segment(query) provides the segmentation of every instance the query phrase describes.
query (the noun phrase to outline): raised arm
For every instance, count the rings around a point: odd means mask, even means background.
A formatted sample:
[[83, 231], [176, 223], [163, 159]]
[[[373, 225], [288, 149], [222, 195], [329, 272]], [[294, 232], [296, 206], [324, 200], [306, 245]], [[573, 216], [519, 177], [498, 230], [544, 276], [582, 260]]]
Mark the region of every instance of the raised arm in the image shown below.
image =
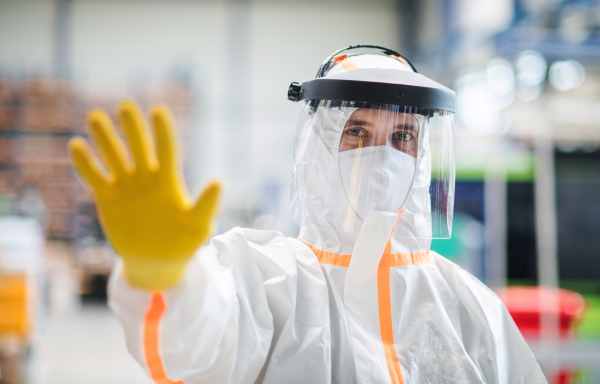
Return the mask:
[[[89, 114], [88, 127], [99, 154], [98, 159], [84, 139], [75, 137], [70, 143], [72, 160], [94, 197], [104, 231], [120, 258], [111, 276], [109, 287], [109, 305], [123, 326], [128, 350], [156, 383], [185, 384], [212, 382], [234, 382], [253, 383], [263, 366], [270, 346], [273, 323], [259, 273], [241, 275], [232, 271], [234, 264], [238, 271], [243, 263], [229, 262], [229, 256], [221, 254], [214, 246], [200, 248], [211, 233], [211, 223], [216, 210], [220, 188], [217, 182], [210, 183], [195, 202], [190, 198], [183, 182], [170, 113], [165, 107], [154, 108], [151, 113], [152, 136], [139, 109], [133, 103], [124, 103], [119, 107], [120, 124], [127, 140], [127, 146], [120, 138], [106, 113], [96, 109]], [[257, 269], [253, 259], [245, 257], [250, 269]], [[252, 291], [252, 304], [244, 299]]]

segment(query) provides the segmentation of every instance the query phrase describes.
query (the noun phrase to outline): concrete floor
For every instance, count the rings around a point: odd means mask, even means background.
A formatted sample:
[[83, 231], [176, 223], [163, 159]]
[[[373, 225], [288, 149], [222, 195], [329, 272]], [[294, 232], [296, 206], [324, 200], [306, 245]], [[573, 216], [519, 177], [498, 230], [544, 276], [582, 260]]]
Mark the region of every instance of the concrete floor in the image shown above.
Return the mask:
[[27, 364], [27, 384], [151, 384], [152, 382], [140, 366], [127, 352], [123, 332], [116, 318], [103, 302], [83, 303], [79, 297], [80, 281], [72, 261], [69, 248], [50, 243], [45, 277], [40, 280], [38, 292], [38, 306], [34, 336]]
[[54, 315], [46, 324], [40, 332], [39, 339], [32, 351], [29, 367], [28, 384], [148, 384], [152, 383], [140, 366], [128, 353], [125, 346], [124, 337], [120, 326], [116, 319], [104, 304], [82, 305], [79, 309], [67, 314]]

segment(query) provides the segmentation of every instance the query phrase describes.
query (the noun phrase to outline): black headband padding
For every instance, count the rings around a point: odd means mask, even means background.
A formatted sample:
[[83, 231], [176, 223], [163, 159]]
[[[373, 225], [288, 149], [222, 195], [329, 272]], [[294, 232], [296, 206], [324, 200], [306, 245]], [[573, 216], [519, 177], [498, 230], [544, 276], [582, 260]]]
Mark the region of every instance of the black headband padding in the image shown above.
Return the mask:
[[401, 84], [377, 83], [346, 80], [320, 79], [315, 79], [302, 84], [302, 90], [299, 100], [335, 100], [410, 106], [443, 110], [454, 112], [454, 94], [440, 89], [418, 87]]
[[298, 85], [300, 89], [296, 100], [334, 100], [410, 106], [443, 110], [451, 112], [455, 111], [455, 95], [453, 91], [430, 79], [420, 74], [407, 71], [383, 69], [359, 69], [326, 77], [314, 79]]

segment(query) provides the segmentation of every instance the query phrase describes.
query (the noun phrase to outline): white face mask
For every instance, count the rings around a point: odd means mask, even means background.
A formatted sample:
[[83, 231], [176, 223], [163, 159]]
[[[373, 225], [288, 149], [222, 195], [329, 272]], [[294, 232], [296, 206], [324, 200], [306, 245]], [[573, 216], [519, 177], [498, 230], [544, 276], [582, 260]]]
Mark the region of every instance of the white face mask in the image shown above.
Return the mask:
[[416, 170], [416, 158], [388, 146], [371, 146], [340, 152], [338, 156], [340, 174], [343, 187], [349, 202], [348, 209], [353, 209], [360, 218], [364, 221], [369, 211], [398, 212], [408, 196]]

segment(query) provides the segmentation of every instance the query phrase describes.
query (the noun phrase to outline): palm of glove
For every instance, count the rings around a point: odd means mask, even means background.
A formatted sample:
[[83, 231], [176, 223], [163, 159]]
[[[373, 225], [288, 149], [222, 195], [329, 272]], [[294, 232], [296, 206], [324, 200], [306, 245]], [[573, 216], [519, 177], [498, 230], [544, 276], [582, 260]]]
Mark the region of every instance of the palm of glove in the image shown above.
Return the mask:
[[177, 283], [183, 275], [187, 262], [210, 235], [212, 218], [215, 214], [220, 187], [217, 182], [210, 183], [195, 203], [191, 202], [184, 184], [177, 158], [177, 152], [169, 110], [161, 107], [153, 109], [151, 117], [155, 140], [151, 138], [144, 125], [143, 118], [137, 107], [131, 103], [123, 103], [120, 108], [120, 121], [125, 133], [131, 152], [130, 157], [107, 115], [103, 111], [95, 110], [90, 113], [88, 121], [90, 133], [97, 145], [108, 174], [102, 172], [90, 148], [82, 138], [74, 138], [70, 143], [71, 155], [76, 168], [92, 189], [103, 228], [116, 251], [123, 259], [127, 276], [131, 283], [139, 287], [151, 290], [165, 289]]

